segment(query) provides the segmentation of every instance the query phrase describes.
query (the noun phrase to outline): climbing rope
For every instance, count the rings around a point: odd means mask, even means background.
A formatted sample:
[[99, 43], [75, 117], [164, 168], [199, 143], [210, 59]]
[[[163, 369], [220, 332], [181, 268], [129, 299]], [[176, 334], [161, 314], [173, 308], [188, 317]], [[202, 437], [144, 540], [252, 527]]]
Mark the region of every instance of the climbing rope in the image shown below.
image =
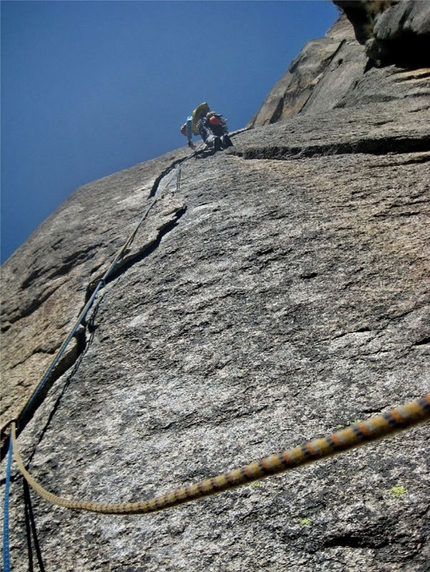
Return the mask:
[[159, 511], [207, 496], [212, 495], [307, 464], [320, 460], [385, 437], [406, 429], [430, 419], [430, 393], [422, 398], [378, 416], [348, 427], [323, 438], [317, 439], [278, 454], [272, 455], [261, 460], [187, 487], [181, 488], [162, 496], [139, 502], [116, 504], [100, 504], [89, 501], [71, 500], [58, 496], [44, 489], [26, 470], [17, 447], [14, 421], [12, 425], [12, 439], [14, 455], [21, 472], [29, 484], [38, 494], [51, 503], [66, 508], [108, 514], [141, 514]]
[[[4, 572], [10, 572], [9, 539], [9, 497], [12, 451], [19, 468], [27, 483], [42, 497], [53, 504], [70, 509], [109, 514], [141, 514], [164, 510], [188, 502], [225, 491], [242, 485], [296, 468], [391, 435], [414, 426], [430, 419], [430, 394], [418, 400], [358, 424], [336, 432], [325, 438], [317, 439], [279, 454], [272, 455], [261, 460], [192, 485], [175, 490], [170, 493], [140, 502], [113, 504], [103, 504], [79, 500], [70, 500], [56, 495], [43, 488], [27, 471], [20, 456], [16, 440], [17, 436], [31, 417], [47, 390], [47, 382], [69, 343], [86, 317], [100, 290], [115, 270], [133, 241], [141, 225], [156, 202], [176, 178], [176, 191], [180, 190], [181, 166], [184, 162], [197, 155], [205, 148], [204, 144], [190, 155], [174, 163], [159, 176], [154, 183], [149, 202], [137, 224], [115, 256], [113, 261], [102, 277], [96, 280], [90, 297], [68, 336], [34, 392], [16, 421], [10, 422], [11, 428], [5, 490], [4, 515]], [[175, 170], [160, 194], [159, 182], [173, 169]]]
[[[197, 155], [202, 149], [203, 145], [184, 158], [174, 162], [165, 170], [159, 175], [155, 181], [150, 195], [151, 199], [134, 228], [116, 254], [109, 267], [103, 275], [91, 283], [91, 294], [84, 307], [66, 338], [52, 361], [42, 376], [41, 380], [24, 407], [16, 419], [17, 431], [18, 435], [31, 418], [37, 408], [43, 400], [49, 388], [48, 381], [71, 341], [84, 321], [96, 298], [100, 290], [106, 283], [109, 278], [117, 267], [134, 240], [137, 233], [150, 211], [175, 178], [179, 181], [181, 169], [182, 164]], [[4, 452], [8, 445], [9, 437], [7, 430], [11, 422], [9, 422], [1, 429], [1, 439], [2, 443], [1, 450], [1, 459], [3, 459]], [[159, 184], [164, 177], [167, 176], [172, 169], [175, 169], [168, 181], [161, 192], [159, 190]], [[179, 182], [177, 183], [176, 188], [179, 189]]]
[[[1, 429], [1, 461], [3, 458], [4, 452], [8, 450], [8, 459], [6, 473], [6, 481], [4, 503], [3, 538], [3, 550], [4, 572], [8, 572], [10, 568], [9, 553], [9, 505], [10, 475], [12, 459], [12, 442], [8, 433], [9, 426], [13, 426], [15, 437], [26, 425], [44, 398], [50, 387], [48, 383], [54, 370], [58, 364], [69, 344], [84, 321], [100, 290], [117, 267], [134, 240], [139, 229], [153, 207], [176, 177], [176, 190], [179, 190], [181, 170], [182, 164], [198, 154], [204, 148], [204, 144], [186, 157], [173, 163], [156, 178], [150, 195], [151, 199], [134, 228], [118, 251], [109, 267], [103, 275], [91, 284], [91, 294], [73, 326], [54, 358], [42, 376], [41, 380], [20, 413], [17, 419], [9, 422]], [[159, 189], [159, 183], [173, 168], [175, 170], [160, 193]]]
[[181, 175], [182, 173], [180, 168], [177, 173], [176, 184], [176, 192], [178, 192], [180, 191]]
[[9, 442], [8, 457], [6, 471], [5, 489], [4, 493], [3, 516], [4, 514], [3, 523], [3, 568], [4, 572], [10, 572], [10, 558], [9, 535], [9, 503], [10, 485], [11, 477], [12, 455], [13, 446], [12, 441]]
[[[10, 481], [12, 458], [12, 444], [11, 435], [6, 433], [10, 425], [13, 429], [13, 435], [16, 441], [16, 433], [22, 430], [31, 418], [37, 408], [43, 400], [50, 387], [48, 383], [52, 373], [81, 325], [84, 321], [100, 290], [114, 271], [133, 241], [139, 229], [154, 205], [176, 177], [177, 181], [176, 188], [179, 191], [179, 181], [182, 164], [196, 155], [202, 149], [198, 149], [180, 161], [176, 161], [155, 180], [151, 194], [151, 199], [134, 228], [127, 238], [123, 245], [118, 251], [106, 272], [92, 284], [91, 295], [53, 360], [44, 373], [41, 380], [24, 407], [16, 420], [8, 422], [1, 430], [1, 460], [6, 449], [8, 446], [8, 458], [6, 472], [6, 481], [4, 501], [3, 540], [3, 566], [4, 572], [10, 572], [9, 527], [9, 505]], [[175, 170], [162, 191], [159, 193], [159, 183], [174, 167]]]

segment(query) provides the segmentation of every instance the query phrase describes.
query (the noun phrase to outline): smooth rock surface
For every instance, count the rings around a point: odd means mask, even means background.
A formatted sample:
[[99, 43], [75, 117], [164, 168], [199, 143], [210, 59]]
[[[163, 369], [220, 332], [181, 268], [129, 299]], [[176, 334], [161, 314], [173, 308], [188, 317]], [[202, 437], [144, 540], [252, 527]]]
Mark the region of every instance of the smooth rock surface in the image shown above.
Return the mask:
[[398, 38], [403, 34], [411, 34], [419, 36], [423, 36], [430, 35], [430, 4], [424, 1], [408, 0], [403, 1], [394, 5], [376, 16], [375, 20], [374, 31], [376, 37], [381, 40], [394, 40]]
[[[1, 320], [2, 344], [1, 377], [7, 390], [2, 396], [0, 426], [19, 414], [25, 402], [37, 385], [85, 303], [86, 290], [89, 284], [107, 270], [111, 261], [137, 223], [157, 177], [176, 160], [186, 156], [186, 151], [180, 150], [80, 188], [54, 212], [10, 258], [2, 267], [2, 297]], [[152, 226], [143, 239], [138, 233], [129, 256], [143, 250], [154, 240], [165, 221], [163, 216], [150, 218]], [[77, 357], [77, 344], [73, 341], [62, 365], [68, 367]], [[169, 221], [175, 215], [166, 215]]]
[[[355, 39], [352, 25], [344, 15], [330, 28], [325, 37], [308, 42], [267, 96], [260, 109], [250, 122], [248, 126], [263, 126], [292, 118], [300, 113], [304, 113], [309, 99], [320, 82], [326, 75], [330, 76], [330, 83], [335, 89], [336, 95], [323, 104], [325, 108], [332, 109], [351, 83], [356, 80], [357, 74], [362, 75], [366, 62], [363, 50]], [[339, 67], [346, 56], [348, 60], [347, 65]], [[358, 70], [356, 65], [351, 65], [351, 60], [358, 60]]]
[[[269, 93], [259, 110], [249, 123], [249, 127], [263, 126], [284, 121], [299, 115], [320, 113], [341, 107], [349, 107], [366, 104], [373, 100], [378, 102], [427, 95], [430, 99], [430, 37], [425, 31], [430, 24], [430, 5], [423, 2], [401, 2], [373, 15], [372, 20], [363, 7], [373, 3], [354, 1], [334, 2], [344, 8], [351, 22], [344, 13], [328, 31], [325, 37], [308, 43]], [[372, 59], [381, 59], [382, 51], [385, 55], [385, 64], [401, 63], [403, 67], [389, 65], [376, 69]], [[365, 51], [356, 38], [357, 33], [363, 44], [367, 42]], [[357, 29], [365, 33], [362, 29], [368, 30], [362, 39]]]

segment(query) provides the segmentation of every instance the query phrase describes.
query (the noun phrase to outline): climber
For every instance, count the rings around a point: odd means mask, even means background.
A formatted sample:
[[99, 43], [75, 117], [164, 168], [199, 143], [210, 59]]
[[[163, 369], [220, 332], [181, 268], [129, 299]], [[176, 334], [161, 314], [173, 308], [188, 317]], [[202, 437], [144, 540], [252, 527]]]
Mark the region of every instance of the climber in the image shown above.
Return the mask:
[[221, 149], [225, 149], [233, 145], [229, 136], [226, 121], [221, 115], [211, 111], [207, 103], [205, 102], [198, 106], [188, 118], [186, 123], [181, 126], [181, 133], [188, 138], [188, 146], [194, 149], [195, 147], [191, 140], [193, 135], [199, 134], [208, 147], [214, 150], [215, 152]]

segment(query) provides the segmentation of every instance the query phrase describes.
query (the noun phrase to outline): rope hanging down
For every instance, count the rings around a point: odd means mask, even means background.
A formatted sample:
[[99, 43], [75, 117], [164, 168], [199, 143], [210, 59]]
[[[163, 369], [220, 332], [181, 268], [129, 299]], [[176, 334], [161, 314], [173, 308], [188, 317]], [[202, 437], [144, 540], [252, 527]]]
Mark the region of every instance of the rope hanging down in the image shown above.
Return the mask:
[[[181, 165], [186, 161], [197, 155], [201, 150], [200, 148], [189, 155], [182, 159], [171, 164], [154, 182], [151, 200], [143, 212], [135, 227], [128, 237], [123, 245], [118, 251], [106, 272], [99, 278], [93, 282], [94, 287], [91, 291], [91, 295], [77, 319], [74, 325], [49, 366], [44, 373], [41, 380], [24, 407], [16, 420], [16, 429], [18, 435], [29, 421], [49, 390], [48, 383], [52, 373], [58, 364], [65, 351], [81, 325], [92, 306], [100, 290], [114, 271], [133, 241], [140, 227], [148, 215], [153, 206], [175, 178], [177, 178], [176, 190], [179, 189], [181, 169]], [[173, 169], [175, 170], [161, 192], [158, 191], [159, 182]], [[7, 436], [4, 443], [1, 448], [1, 461], [7, 452], [9, 436]], [[8, 427], [11, 421], [2, 430], [2, 437]]]
[[69, 500], [58, 496], [44, 489], [28, 472], [25, 468], [17, 447], [14, 422], [12, 426], [12, 439], [14, 455], [20, 470], [31, 487], [41, 496], [53, 504], [66, 508], [108, 514], [141, 514], [159, 511], [230, 489], [319, 460], [388, 436], [416, 425], [430, 419], [430, 393], [422, 398], [376, 417], [336, 432], [327, 437], [317, 439], [279, 454], [272, 455], [261, 460], [198, 483], [146, 501], [118, 504], [100, 504], [89, 501]]
[[[12, 425], [14, 438], [26, 425], [29, 421], [49, 390], [49, 380], [70, 342], [77, 332], [97, 297], [98, 293], [123, 257], [126, 251], [133, 241], [142, 223], [158, 199], [168, 187], [174, 178], [177, 178], [176, 191], [179, 191], [180, 183], [181, 165], [186, 161], [194, 157], [201, 151], [201, 147], [195, 151], [179, 161], [173, 162], [154, 182], [150, 196], [151, 200], [142, 214], [137, 224], [115, 256], [113, 261], [103, 276], [94, 282], [95, 286], [91, 291], [91, 295], [77, 319], [74, 325], [49, 366], [43, 375], [41, 380], [24, 407], [16, 420], [10, 421], [1, 429], [0, 462], [7, 453], [8, 459], [6, 471], [6, 482], [4, 500], [3, 541], [3, 556], [4, 572], [10, 572], [9, 539], [9, 497], [12, 457], [12, 444], [11, 435], [7, 435], [7, 429]], [[159, 183], [172, 169], [176, 169], [161, 192], [159, 192]]]
[[11, 440], [9, 443], [8, 457], [6, 471], [6, 478], [4, 496], [3, 517], [3, 566], [4, 572], [10, 572], [10, 558], [9, 535], [9, 500], [11, 476], [12, 458], [12, 452], [13, 446]]

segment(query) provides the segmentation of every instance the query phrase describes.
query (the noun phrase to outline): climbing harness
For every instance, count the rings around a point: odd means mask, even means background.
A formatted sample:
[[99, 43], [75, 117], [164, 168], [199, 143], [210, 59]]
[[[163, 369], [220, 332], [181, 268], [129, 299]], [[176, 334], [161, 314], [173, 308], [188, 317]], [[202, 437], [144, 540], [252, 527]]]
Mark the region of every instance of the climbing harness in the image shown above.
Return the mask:
[[279, 454], [272, 455], [261, 460], [198, 483], [146, 501], [118, 504], [100, 504], [89, 501], [71, 500], [58, 496], [44, 489], [29, 473], [25, 468], [17, 447], [14, 421], [12, 425], [12, 440], [15, 459], [21, 472], [29, 484], [38, 494], [51, 503], [66, 508], [108, 514], [141, 514], [159, 511], [201, 498], [212, 495], [310, 463], [383, 438], [421, 423], [430, 419], [430, 393], [422, 398], [388, 412], [333, 433], [327, 437], [317, 439]]

